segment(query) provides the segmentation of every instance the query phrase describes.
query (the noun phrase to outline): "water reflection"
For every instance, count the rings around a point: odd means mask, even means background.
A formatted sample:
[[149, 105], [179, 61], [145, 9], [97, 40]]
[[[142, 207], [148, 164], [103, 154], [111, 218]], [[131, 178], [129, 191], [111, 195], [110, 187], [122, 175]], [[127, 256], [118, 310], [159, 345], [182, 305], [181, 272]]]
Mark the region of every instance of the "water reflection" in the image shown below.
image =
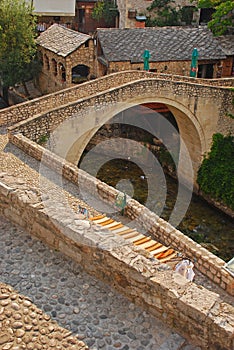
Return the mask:
[[[149, 186], [148, 178], [152, 177], [151, 168], [147, 173], [145, 167], [143, 172], [141, 168], [132, 162], [127, 160], [115, 159], [109, 161], [105, 163], [97, 157], [91, 161], [100, 164], [104, 164], [100, 168], [97, 174], [92, 174], [92, 168], [96, 168], [96, 165], [90, 163], [90, 173], [106, 183], [123, 191], [165, 219], [168, 220], [175, 205], [178, 189], [176, 181], [166, 175], [164, 179], [160, 179], [158, 184], [154, 186]], [[226, 261], [228, 261], [233, 257], [234, 251], [234, 225], [231, 219], [224, 214], [209, 205], [194, 194], [186, 214], [178, 227], [181, 231]], [[160, 186], [165, 187], [166, 199], [163, 196], [164, 191], [159, 191]], [[150, 196], [149, 193], [149, 188], [150, 187]]]

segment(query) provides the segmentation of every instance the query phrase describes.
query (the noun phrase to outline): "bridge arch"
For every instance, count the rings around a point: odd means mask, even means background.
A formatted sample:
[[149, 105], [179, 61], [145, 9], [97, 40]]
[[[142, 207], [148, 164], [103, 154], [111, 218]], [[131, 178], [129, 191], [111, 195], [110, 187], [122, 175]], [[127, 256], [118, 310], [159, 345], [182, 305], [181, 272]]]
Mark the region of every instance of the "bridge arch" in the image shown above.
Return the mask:
[[196, 116], [184, 105], [179, 101], [165, 97], [156, 97], [136, 96], [138, 97], [131, 98], [126, 101], [109, 105], [103, 110], [99, 112], [95, 111], [96, 117], [96, 124], [86, 122], [90, 126], [85, 128], [83, 134], [77, 140], [77, 136], [69, 134], [70, 144], [71, 145], [66, 156], [66, 159], [74, 164], [78, 164], [83, 152], [91, 139], [95, 135], [99, 128], [110, 121], [113, 117], [131, 107], [143, 104], [152, 103], [162, 103], [166, 105], [173, 115], [177, 123], [179, 131], [180, 137], [183, 142], [184, 147], [180, 147], [180, 157], [179, 164], [184, 164], [185, 157], [188, 157], [184, 148], [187, 148], [195, 177], [191, 178], [191, 174], [184, 167], [181, 167], [182, 177], [188, 182], [192, 181], [195, 186], [196, 184], [196, 175], [198, 168], [201, 163], [202, 154], [204, 154], [207, 148], [206, 139], [202, 128]]

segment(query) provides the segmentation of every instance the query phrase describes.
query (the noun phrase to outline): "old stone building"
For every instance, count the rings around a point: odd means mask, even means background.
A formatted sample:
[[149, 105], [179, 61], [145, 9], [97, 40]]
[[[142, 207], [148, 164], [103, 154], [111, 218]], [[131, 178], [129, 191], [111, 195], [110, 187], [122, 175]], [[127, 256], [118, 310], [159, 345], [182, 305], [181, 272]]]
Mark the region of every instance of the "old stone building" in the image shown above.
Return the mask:
[[[222, 45], [205, 26], [195, 27], [157, 27], [126, 29], [112, 28], [99, 28], [94, 37], [67, 28], [61, 25], [55, 24], [39, 35], [37, 41], [42, 63], [42, 70], [39, 77], [39, 87], [43, 94], [59, 90], [90, 79], [115, 72], [127, 70], [144, 70], [144, 51], [149, 50], [149, 71], [186, 76], [190, 76], [192, 50], [197, 47], [198, 53], [197, 77], [204, 78], [215, 78], [233, 76], [233, 49], [228, 37], [222, 40]], [[224, 40], [226, 49], [224, 47]]]
[[65, 1], [61, 0], [25, 0], [32, 5], [33, 13], [38, 16], [38, 24], [37, 26], [38, 32], [42, 32], [46, 30], [51, 24], [55, 23], [59, 23], [70, 27], [73, 25], [75, 16], [75, 8], [76, 0], [69, 0]]
[[222, 66], [220, 67], [222, 71], [222, 76], [225, 77], [233, 76], [234, 78], [234, 35], [224, 35], [226, 36], [221, 36], [217, 37], [217, 39], [219, 42], [223, 50], [227, 57], [228, 58], [224, 61]]
[[52, 24], [56, 23], [81, 32], [86, 34], [93, 33], [97, 27], [116, 27], [119, 23], [114, 19], [109, 24], [103, 18], [98, 21], [92, 17], [92, 13], [97, 0], [65, 0], [67, 1], [59, 0], [25, 0], [32, 4], [33, 8], [33, 13], [38, 16], [38, 24], [37, 26], [38, 32], [42, 32], [49, 28]]
[[102, 18], [98, 21], [93, 18], [92, 15], [93, 9], [97, 2], [97, 0], [77, 0], [76, 3], [76, 13], [75, 20], [76, 26], [80, 32], [87, 33], [93, 33], [98, 28], [118, 27], [118, 23], [117, 19], [113, 18], [113, 20], [109, 23], [110, 22], [107, 23], [104, 18]]
[[37, 39], [38, 48], [40, 53], [42, 64], [42, 70], [39, 77], [39, 87], [43, 93], [47, 93], [62, 89], [74, 85], [72, 84], [83, 82], [90, 78], [94, 73], [94, 64], [93, 53], [94, 51], [92, 38], [88, 35], [69, 29], [61, 25], [54, 24], [40, 35]]
[[[119, 28], [130, 28], [141, 27], [145, 25], [144, 17], [151, 15], [147, 9], [153, 2], [153, 0], [116, 0], [118, 6], [119, 12]], [[176, 0], [171, 2], [170, 6], [178, 9], [179, 8], [194, 9], [197, 4], [197, 0], [192, 1], [190, 0]], [[193, 12], [191, 22], [197, 23], [199, 22], [200, 10]]]
[[[119, 16], [110, 23], [105, 22], [103, 18], [98, 21], [92, 18], [93, 8], [99, 0], [68, 0], [65, 2], [62, 0], [26, 0], [31, 2], [33, 6], [33, 11], [38, 17], [38, 31], [41, 32], [47, 29], [51, 24], [56, 23], [61, 24], [78, 31], [89, 34], [94, 32], [96, 28], [113, 27], [126, 28], [145, 27], [145, 21], [147, 16], [156, 16], [158, 11], [150, 13], [147, 8], [153, 3], [153, 0], [114, 0], [114, 1], [118, 8], [119, 12]], [[190, 18], [189, 23], [185, 22], [187, 24], [198, 24], [201, 10], [193, 11], [197, 4], [197, 0], [176, 0], [170, 2], [169, 6], [174, 7], [177, 9], [184, 9], [190, 12]]]
[[198, 72], [197, 76], [203, 78], [210, 78], [217, 77], [220, 69], [227, 57], [218, 42], [206, 27], [203, 26], [199, 27], [153, 27], [141, 29], [140, 28], [130, 29], [97, 29], [97, 76], [119, 71], [135, 69], [144, 70], [144, 63], [143, 54], [146, 49], [150, 51], [149, 70], [154, 72], [183, 75], [188, 76], [190, 72], [192, 50], [196, 47], [199, 53], [198, 62]]

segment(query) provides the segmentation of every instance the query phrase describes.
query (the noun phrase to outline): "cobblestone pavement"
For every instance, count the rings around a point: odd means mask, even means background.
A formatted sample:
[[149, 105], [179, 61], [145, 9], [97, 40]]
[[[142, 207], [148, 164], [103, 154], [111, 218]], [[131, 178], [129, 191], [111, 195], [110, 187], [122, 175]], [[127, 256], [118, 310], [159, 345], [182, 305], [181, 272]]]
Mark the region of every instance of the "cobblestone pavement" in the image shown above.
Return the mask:
[[[0, 157], [1, 171], [5, 171], [13, 176], [22, 178], [33, 187], [40, 187], [38, 173], [40, 170], [40, 162], [29, 156], [13, 145], [9, 143], [4, 131], [2, 129], [2, 136], [0, 133]], [[78, 204], [85, 207], [89, 210], [91, 214], [95, 215], [97, 212], [86, 204], [94, 201], [89, 198], [89, 193], [83, 193], [83, 198], [88, 201], [85, 204], [85, 202], [79, 198], [79, 194], [76, 186], [72, 184], [68, 181], [64, 180], [62, 185], [64, 195], [70, 206], [73, 210], [77, 211]], [[194, 283], [201, 285], [210, 290], [219, 294], [222, 299], [232, 305], [234, 305], [233, 298], [218, 286], [208, 279], [198, 271], [196, 269]], [[50, 182], [46, 191], [52, 193], [53, 198], [57, 197], [59, 202], [61, 199], [58, 189], [58, 187]], [[118, 218], [116, 215], [115, 219], [123, 221], [124, 217]], [[102, 202], [102, 209], [104, 208], [104, 204]], [[137, 227], [135, 222], [133, 227]], [[96, 208], [98, 208], [98, 204], [96, 203]], [[128, 220], [125, 219], [127, 225]], [[47, 177], [50, 177], [49, 173]]]
[[[179, 335], [171, 330], [161, 321], [148, 314], [108, 287], [85, 273], [80, 266], [65, 258], [58, 252], [52, 251], [40, 242], [30, 236], [21, 229], [15, 226], [7, 220], [0, 217], [0, 281], [8, 283], [21, 293], [29, 298], [40, 308], [57, 321], [59, 325], [72, 331], [92, 349], [102, 349], [107, 350], [118, 349], [177, 350], [196, 350], [200, 349], [189, 344]], [[1, 170], [16, 177], [21, 177], [33, 186], [38, 187], [38, 163], [13, 146], [8, 144], [6, 135], [0, 135], [0, 154]], [[71, 207], [76, 208], [81, 202], [68, 183], [64, 182], [64, 188]], [[198, 275], [196, 283], [207, 285], [207, 279]], [[216, 290], [213, 284], [208, 281], [209, 289]]]
[[34, 304], [45, 312], [61, 326], [71, 331], [87, 344], [92, 349], [119, 349], [176, 350], [198, 350], [198, 348], [188, 344], [183, 337], [176, 333], [161, 321], [153, 317], [106, 285], [85, 273], [78, 264], [65, 258], [60, 253], [51, 250], [38, 240], [32, 237], [20, 228], [14, 225], [6, 219], [1, 216], [0, 233], [1, 237], [0, 244], [0, 278], [2, 282], [10, 284], [19, 292], [29, 298]]

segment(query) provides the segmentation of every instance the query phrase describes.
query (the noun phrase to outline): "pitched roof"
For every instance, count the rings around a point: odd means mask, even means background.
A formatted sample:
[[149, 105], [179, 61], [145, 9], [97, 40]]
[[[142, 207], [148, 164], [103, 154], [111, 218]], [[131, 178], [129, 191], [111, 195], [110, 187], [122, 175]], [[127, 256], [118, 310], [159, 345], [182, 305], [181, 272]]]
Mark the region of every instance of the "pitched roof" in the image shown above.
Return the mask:
[[37, 38], [37, 43], [41, 46], [61, 56], [65, 57], [71, 53], [84, 43], [91, 38], [90, 36], [73, 30], [67, 28], [61, 25], [55, 24], [51, 26]]
[[199, 56], [199, 60], [223, 59], [226, 57], [221, 47], [207, 27], [202, 26], [200, 27], [153, 27], [129, 29], [97, 29], [97, 36], [100, 42], [103, 52], [104, 58], [108, 61], [130, 61], [134, 63], [143, 61], [143, 54], [145, 49], [149, 50], [151, 55], [150, 62], [184, 60], [190, 60], [192, 52], [195, 47], [198, 49]]
[[229, 56], [230, 54], [230, 56], [234, 55], [234, 35], [227, 35], [223, 36], [220, 36], [216, 38], [219, 42], [225, 54]]

